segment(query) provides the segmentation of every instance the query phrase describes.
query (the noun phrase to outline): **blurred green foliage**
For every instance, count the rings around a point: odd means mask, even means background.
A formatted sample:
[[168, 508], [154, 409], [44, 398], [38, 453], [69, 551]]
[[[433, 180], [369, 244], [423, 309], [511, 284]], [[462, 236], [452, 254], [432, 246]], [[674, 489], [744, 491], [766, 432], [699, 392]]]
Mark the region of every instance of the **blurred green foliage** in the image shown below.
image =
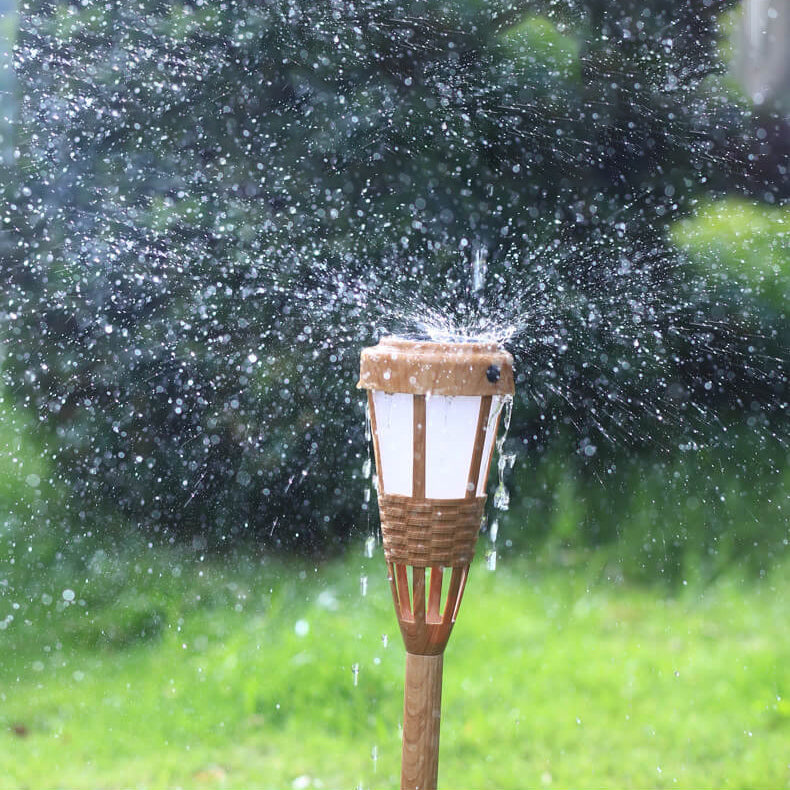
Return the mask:
[[790, 288], [790, 206], [768, 206], [734, 197], [718, 201], [708, 201], [699, 206], [690, 217], [674, 225], [671, 234], [672, 240], [689, 254], [693, 261], [702, 269], [750, 294], [755, 294], [782, 322], [787, 323]]
[[502, 46], [514, 65], [528, 70], [535, 81], [545, 83], [548, 94], [559, 77], [564, 81], [581, 82], [580, 42], [572, 36], [562, 33], [551, 20], [543, 16], [527, 16], [520, 22], [506, 29], [500, 36]]
[[511, 541], [510, 550], [577, 570], [590, 564], [615, 577], [634, 582], [662, 582], [671, 587], [710, 582], [733, 566], [756, 578], [787, 556], [788, 538], [787, 506], [790, 487], [790, 459], [784, 435], [771, 438], [747, 436], [732, 442], [702, 449], [685, 446], [667, 461], [648, 457], [621, 458], [593, 468], [580, 462], [574, 463], [556, 449], [541, 459], [529, 458], [517, 466], [510, 484], [519, 493], [505, 518], [500, 513], [500, 535]]
[[52, 470], [42, 446], [32, 437], [32, 425], [28, 415], [14, 408], [7, 397], [0, 396], [0, 512], [5, 514], [28, 515], [36, 502], [42, 498], [42, 489], [49, 495]]

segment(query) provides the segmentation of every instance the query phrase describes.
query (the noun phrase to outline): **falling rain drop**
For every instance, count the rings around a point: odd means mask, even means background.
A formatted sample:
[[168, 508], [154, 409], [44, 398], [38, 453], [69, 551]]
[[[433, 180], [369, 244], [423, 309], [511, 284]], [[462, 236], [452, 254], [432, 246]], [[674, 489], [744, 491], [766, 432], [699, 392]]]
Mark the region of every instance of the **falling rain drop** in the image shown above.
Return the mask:
[[368, 576], [363, 574], [360, 578], [360, 593], [364, 598], [367, 594], [368, 586]]
[[486, 567], [488, 571], [495, 571], [497, 564], [497, 551], [494, 549], [489, 549], [486, 553]]
[[473, 290], [476, 294], [483, 290], [487, 272], [487, 252], [483, 249], [478, 249], [475, 253], [473, 261]]
[[366, 539], [364, 545], [364, 556], [367, 558], [373, 558], [376, 544], [376, 539], [374, 535], [369, 535]]
[[358, 686], [358, 679], [360, 667], [358, 663], [354, 663], [351, 667], [352, 676], [353, 682], [353, 686], [356, 687]]

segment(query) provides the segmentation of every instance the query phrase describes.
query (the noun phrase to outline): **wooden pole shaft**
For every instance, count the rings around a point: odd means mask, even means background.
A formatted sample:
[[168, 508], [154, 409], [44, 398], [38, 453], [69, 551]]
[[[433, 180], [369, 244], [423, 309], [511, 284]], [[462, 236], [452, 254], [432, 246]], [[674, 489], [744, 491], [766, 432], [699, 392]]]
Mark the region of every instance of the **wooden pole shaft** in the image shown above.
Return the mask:
[[436, 790], [438, 769], [443, 655], [417, 655], [407, 652], [406, 657], [401, 786], [401, 790]]

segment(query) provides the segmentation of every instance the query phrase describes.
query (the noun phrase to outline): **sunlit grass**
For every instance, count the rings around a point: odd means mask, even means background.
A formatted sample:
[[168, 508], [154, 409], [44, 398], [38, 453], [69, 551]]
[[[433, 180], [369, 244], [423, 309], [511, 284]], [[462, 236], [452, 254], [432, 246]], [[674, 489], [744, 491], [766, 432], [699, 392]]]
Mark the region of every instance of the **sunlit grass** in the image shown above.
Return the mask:
[[[3, 787], [393, 787], [398, 783], [403, 652], [380, 555], [368, 560], [356, 553], [328, 565], [248, 559], [209, 562], [161, 551], [130, 573], [125, 596], [103, 605], [81, 591], [69, 606], [55, 602], [0, 632], [0, 771]], [[787, 753], [790, 736], [790, 650], [785, 619], [790, 585], [778, 570], [764, 579], [744, 582], [729, 574], [708, 587], [684, 587], [676, 594], [585, 579], [583, 575], [507, 559], [494, 574], [478, 558], [446, 657], [440, 778], [443, 787], [780, 787], [790, 782]], [[127, 629], [122, 639], [107, 632], [114, 620]], [[360, 594], [360, 575], [368, 576], [367, 596]], [[353, 664], [360, 665], [355, 687]]]

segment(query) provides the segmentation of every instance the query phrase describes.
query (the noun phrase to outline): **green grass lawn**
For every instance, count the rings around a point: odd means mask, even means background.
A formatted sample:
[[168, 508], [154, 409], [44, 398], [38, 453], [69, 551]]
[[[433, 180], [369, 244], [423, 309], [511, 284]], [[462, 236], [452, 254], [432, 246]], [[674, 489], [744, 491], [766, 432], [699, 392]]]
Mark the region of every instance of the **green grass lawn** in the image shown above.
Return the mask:
[[[394, 787], [399, 779], [403, 653], [380, 552], [370, 560], [353, 551], [346, 559], [318, 566], [274, 560], [201, 561], [173, 551], [151, 551], [154, 561], [100, 555], [101, 579], [126, 570], [108, 605], [87, 578], [42, 582], [38, 605], [24, 609], [0, 631], [0, 784], [3, 788], [224, 787]], [[787, 624], [790, 582], [781, 570], [745, 583], [731, 574], [706, 587], [628, 587], [607, 578], [606, 570], [549, 568], [513, 558], [490, 574], [478, 557], [446, 656], [439, 782], [442, 787], [787, 787], [790, 783], [790, 634]], [[361, 575], [368, 576], [367, 596], [361, 596]], [[63, 589], [74, 589], [74, 602], [64, 601]]]

